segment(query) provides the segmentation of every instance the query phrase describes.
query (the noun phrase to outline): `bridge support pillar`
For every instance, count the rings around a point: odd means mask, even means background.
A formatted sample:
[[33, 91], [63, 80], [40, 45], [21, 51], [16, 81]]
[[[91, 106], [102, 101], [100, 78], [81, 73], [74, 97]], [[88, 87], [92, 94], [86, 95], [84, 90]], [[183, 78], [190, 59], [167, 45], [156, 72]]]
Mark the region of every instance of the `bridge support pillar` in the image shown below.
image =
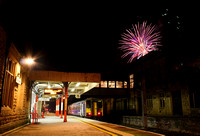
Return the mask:
[[60, 101], [59, 103], [59, 97], [56, 101], [56, 116], [60, 117], [59, 116], [59, 105]]
[[61, 117], [59, 118], [63, 118], [63, 96], [61, 96]]
[[65, 90], [65, 101], [64, 114], [64, 122], [67, 122], [67, 99], [68, 95], [67, 97], [68, 91], [68, 84], [69, 86], [68, 82], [64, 82]]

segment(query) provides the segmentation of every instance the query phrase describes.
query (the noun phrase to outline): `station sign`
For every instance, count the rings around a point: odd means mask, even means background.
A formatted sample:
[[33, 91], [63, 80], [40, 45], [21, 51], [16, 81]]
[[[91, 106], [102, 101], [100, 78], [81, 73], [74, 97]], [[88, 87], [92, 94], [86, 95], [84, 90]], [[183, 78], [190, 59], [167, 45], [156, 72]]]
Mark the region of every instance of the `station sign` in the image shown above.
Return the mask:
[[46, 98], [40, 97], [42, 98], [38, 98], [38, 101], [50, 101], [50, 98]]
[[20, 77], [17, 76], [16, 79], [16, 83], [20, 85], [21, 85], [22, 82]]
[[61, 88], [45, 88], [44, 90], [44, 94], [54, 95], [61, 94], [63, 93], [63, 89]]

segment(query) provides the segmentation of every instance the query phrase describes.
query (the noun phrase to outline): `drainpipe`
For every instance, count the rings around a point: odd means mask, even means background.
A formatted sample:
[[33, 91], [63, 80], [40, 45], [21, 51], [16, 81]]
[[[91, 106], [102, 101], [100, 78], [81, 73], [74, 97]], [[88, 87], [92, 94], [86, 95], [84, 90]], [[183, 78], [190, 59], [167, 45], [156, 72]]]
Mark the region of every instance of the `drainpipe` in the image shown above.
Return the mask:
[[142, 92], [141, 90], [142, 105], [142, 114], [143, 128], [146, 129], [147, 127], [147, 113], [146, 98], [146, 79], [144, 67], [144, 63], [142, 66], [142, 77], [141, 86], [142, 84], [141, 88]]
[[4, 85], [4, 81], [6, 70], [6, 68], [8, 56], [10, 45], [6, 45], [5, 52], [4, 65], [3, 74], [2, 83], [2, 87], [0, 91], [0, 111], [1, 113], [2, 101], [3, 91]]

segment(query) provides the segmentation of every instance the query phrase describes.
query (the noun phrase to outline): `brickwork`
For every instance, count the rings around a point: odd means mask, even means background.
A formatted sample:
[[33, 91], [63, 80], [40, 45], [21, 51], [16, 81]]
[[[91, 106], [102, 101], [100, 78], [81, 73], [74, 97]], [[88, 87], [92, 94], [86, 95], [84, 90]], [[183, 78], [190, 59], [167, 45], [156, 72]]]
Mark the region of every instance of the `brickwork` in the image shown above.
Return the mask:
[[[3, 96], [1, 108], [0, 119], [0, 133], [2, 133], [10, 129], [12, 129], [19, 126], [29, 122], [29, 115], [30, 95], [30, 91], [28, 87], [28, 82], [27, 73], [25, 69], [19, 64], [20, 56], [19, 52], [17, 50], [13, 44], [12, 43], [10, 49], [9, 47], [8, 59], [13, 65], [13, 69], [14, 69], [12, 73], [7, 70], [10, 70], [6, 68], [6, 75], [11, 75], [14, 80], [13, 83], [14, 87], [7, 87], [9, 86], [9, 82], [10, 80], [5, 75], [4, 81]], [[9, 90], [10, 94], [13, 94], [13, 97], [4, 97]], [[17, 76], [22, 80], [21, 84], [20, 84], [16, 82], [16, 78]], [[9, 101], [9, 103], [6, 102]]]
[[167, 116], [172, 115], [172, 110], [171, 99], [172, 99], [169, 94], [165, 94], [164, 98], [165, 104], [165, 106], [163, 107], [160, 106], [160, 97], [158, 92], [157, 94], [153, 94], [152, 97], [152, 107], [148, 108], [150, 107], [147, 107], [147, 114], [150, 115], [163, 115]]

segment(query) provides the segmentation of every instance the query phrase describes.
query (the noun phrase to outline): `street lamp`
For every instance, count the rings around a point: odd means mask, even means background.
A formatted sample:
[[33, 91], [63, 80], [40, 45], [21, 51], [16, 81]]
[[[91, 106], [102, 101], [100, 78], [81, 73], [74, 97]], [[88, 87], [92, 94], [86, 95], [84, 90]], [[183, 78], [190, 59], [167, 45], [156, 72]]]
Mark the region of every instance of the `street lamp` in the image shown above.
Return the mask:
[[34, 58], [28, 57], [23, 57], [20, 62], [22, 66], [23, 64], [25, 67], [29, 67], [29, 70], [35, 63]]
[[25, 60], [25, 64], [30, 65], [34, 64], [34, 59], [32, 58], [26, 58]]

